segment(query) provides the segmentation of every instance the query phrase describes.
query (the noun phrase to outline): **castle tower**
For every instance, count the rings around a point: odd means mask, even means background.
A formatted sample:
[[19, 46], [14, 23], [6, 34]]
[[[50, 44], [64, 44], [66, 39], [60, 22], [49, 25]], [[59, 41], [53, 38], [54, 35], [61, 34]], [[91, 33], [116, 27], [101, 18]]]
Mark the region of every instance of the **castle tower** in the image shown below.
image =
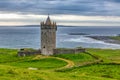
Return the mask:
[[47, 22], [41, 22], [41, 53], [44, 55], [53, 55], [53, 49], [57, 48], [56, 47], [56, 33], [57, 27], [55, 22], [51, 22], [49, 15], [46, 21]]

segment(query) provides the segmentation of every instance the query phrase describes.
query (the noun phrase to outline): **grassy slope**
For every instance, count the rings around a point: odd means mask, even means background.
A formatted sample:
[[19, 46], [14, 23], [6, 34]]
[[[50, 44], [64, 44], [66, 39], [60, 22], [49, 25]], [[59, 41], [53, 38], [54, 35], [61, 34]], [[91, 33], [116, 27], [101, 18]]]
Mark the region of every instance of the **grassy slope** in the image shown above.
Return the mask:
[[[6, 63], [6, 65], [9, 65], [23, 68], [27, 68], [31, 67], [41, 69], [47, 69], [58, 68], [63, 66], [67, 64], [68, 63], [66, 63], [63, 61], [55, 59], [49, 58], [44, 58], [46, 59], [34, 60], [24, 61], [16, 62]], [[60, 63], [62, 64], [59, 64]]]
[[17, 53], [16, 55], [17, 51], [16, 49], [0, 49], [0, 63], [4, 63], [8, 62], [17, 61], [27, 60], [31, 60], [34, 56], [26, 57], [17, 57]]
[[[5, 49], [0, 49], [0, 69], [0, 80], [118, 80], [116, 79], [120, 80], [120, 68], [119, 70], [120, 65], [106, 64], [98, 64], [86, 66], [80, 67], [76, 67], [68, 70], [64, 70], [64, 72], [57, 72], [53, 70], [56, 69], [59, 67], [66, 65], [66, 62], [65, 62], [51, 58], [47, 58], [43, 59], [33, 60], [35, 56], [27, 57], [23, 57], [21, 58], [16, 56], [16, 54], [17, 50]], [[94, 49], [88, 49], [88, 52], [97, 56], [98, 56], [106, 62], [110, 62], [115, 61], [119, 62], [120, 60], [120, 50], [112, 50]], [[60, 57], [74, 61], [76, 64], [89, 61], [94, 61], [94, 60], [91, 56], [81, 53], [83, 54], [67, 54], [57, 55], [55, 56]], [[28, 67], [35, 67], [39, 69], [40, 70], [29, 70]], [[51, 65], [53, 66], [50, 66]]]
[[120, 64], [117, 63], [120, 63], [120, 50], [103, 49], [88, 49], [87, 51], [92, 54], [99, 57], [100, 58], [104, 61], [104, 62], [100, 64], [96, 64], [87, 66], [78, 67], [68, 70], [64, 71], [67, 73], [67, 72], [73, 74], [71, 73], [75, 73], [76, 77], [78, 74], [86, 76], [100, 78], [98, 79], [104, 80], [105, 78], [115, 80], [113, 79], [118, 80], [120, 80]]
[[108, 61], [109, 62], [116, 62], [120, 63], [120, 50], [116, 50], [108, 49], [88, 49], [87, 51], [94, 55], [95, 55], [101, 58], [106, 62]]
[[113, 39], [118, 40], [120, 41], [120, 36], [113, 36], [109, 38]]
[[85, 62], [92, 61], [96, 60], [89, 55], [82, 53], [79, 54], [62, 54], [56, 55], [54, 56], [64, 58], [69, 60], [74, 61], [75, 64], [77, 65], [81, 64]]

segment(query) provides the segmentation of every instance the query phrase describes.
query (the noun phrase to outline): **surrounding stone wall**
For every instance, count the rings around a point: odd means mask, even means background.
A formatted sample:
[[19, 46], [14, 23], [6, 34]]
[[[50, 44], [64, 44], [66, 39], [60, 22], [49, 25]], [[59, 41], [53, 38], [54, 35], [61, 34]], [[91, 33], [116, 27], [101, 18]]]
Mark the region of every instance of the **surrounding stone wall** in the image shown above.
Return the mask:
[[[54, 49], [53, 51], [54, 55], [59, 54], [75, 54], [85, 52], [85, 49], [83, 48], [76, 49], [78, 48], [72, 49], [64, 49], [60, 48], [62, 49]], [[21, 48], [19, 52], [18, 50], [18, 56], [22, 56], [20, 57], [24, 56], [37, 55], [41, 54], [41, 50], [37, 50], [31, 51], [22, 49]]]
[[36, 55], [41, 54], [41, 50], [28, 51], [24, 50], [25, 49], [20, 49], [20, 51], [18, 51], [18, 56], [22, 56], [20, 57], [25, 56]]
[[79, 49], [55, 49], [53, 50], [54, 54], [75, 54], [85, 52], [85, 49], [83, 48]]
[[86, 52], [86, 49], [85, 48], [81, 48], [79, 49], [75, 49], [75, 53], [79, 53]]

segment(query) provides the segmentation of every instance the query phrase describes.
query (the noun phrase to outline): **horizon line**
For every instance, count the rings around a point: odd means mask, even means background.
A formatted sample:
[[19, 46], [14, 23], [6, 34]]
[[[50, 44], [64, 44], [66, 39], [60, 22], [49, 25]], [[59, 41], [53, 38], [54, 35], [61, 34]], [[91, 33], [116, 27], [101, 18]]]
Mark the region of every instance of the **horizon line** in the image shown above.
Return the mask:
[[[120, 27], [119, 25], [117, 26], [108, 26], [110, 25], [106, 26], [100, 26], [102, 25], [98, 26], [100, 25], [96, 26], [93, 26], [89, 25], [91, 26], [87, 26], [83, 25], [85, 26], [79, 25], [81, 26], [73, 25], [56, 25], [59, 27]], [[28, 26], [32, 27], [30, 26], [40, 27], [40, 25], [0, 25], [0, 27], [22, 27], [27, 26], [30, 27]]]

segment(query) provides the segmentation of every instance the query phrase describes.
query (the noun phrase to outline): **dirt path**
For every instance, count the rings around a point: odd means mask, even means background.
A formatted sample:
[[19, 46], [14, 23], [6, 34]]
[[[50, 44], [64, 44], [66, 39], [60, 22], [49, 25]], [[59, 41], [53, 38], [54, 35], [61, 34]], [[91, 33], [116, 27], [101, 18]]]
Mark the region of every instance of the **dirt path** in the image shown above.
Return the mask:
[[45, 56], [39, 55], [34, 58], [35, 59], [41, 59], [48, 58], [52, 58], [60, 60], [67, 62], [67, 65], [60, 68], [58, 69], [70, 68], [75, 66], [75, 65], [73, 61], [62, 58], [50, 56]]
[[62, 60], [68, 63], [67, 65], [61, 68], [61, 69], [66, 68], [70, 68], [75, 66], [74, 62], [70, 60], [64, 59], [65, 58], [53, 57], [59, 60]]

